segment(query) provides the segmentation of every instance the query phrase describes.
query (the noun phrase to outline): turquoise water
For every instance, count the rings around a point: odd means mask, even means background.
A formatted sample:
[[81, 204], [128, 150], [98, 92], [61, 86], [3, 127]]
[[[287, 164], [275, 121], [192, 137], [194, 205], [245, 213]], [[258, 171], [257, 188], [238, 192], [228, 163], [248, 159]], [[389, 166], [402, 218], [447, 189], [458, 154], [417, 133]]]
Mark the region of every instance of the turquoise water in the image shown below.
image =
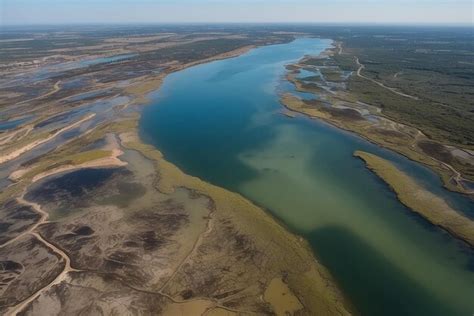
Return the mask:
[[157, 146], [169, 161], [173, 162], [187, 173], [240, 193], [265, 208], [282, 221], [293, 231], [307, 238], [321, 262], [328, 267], [344, 291], [363, 315], [471, 315], [474, 311], [474, 256], [473, 251], [441, 230], [431, 225], [401, 205], [385, 184], [365, 168], [364, 163], [351, 155], [358, 149], [374, 153], [393, 161], [400, 167], [416, 177], [429, 189], [447, 198], [450, 203], [472, 217], [474, 204], [471, 200], [444, 190], [437, 176], [425, 168], [389, 151], [380, 148], [352, 134], [337, 129], [322, 122], [301, 117], [289, 118], [282, 115], [277, 92], [289, 87], [280, 83], [285, 73], [284, 65], [300, 58], [306, 54], [317, 54], [331, 44], [330, 40], [312, 39], [299, 39], [291, 43], [259, 48], [239, 57], [197, 66], [169, 75], [161, 88], [154, 96], [154, 103], [144, 108], [140, 124], [142, 139]]

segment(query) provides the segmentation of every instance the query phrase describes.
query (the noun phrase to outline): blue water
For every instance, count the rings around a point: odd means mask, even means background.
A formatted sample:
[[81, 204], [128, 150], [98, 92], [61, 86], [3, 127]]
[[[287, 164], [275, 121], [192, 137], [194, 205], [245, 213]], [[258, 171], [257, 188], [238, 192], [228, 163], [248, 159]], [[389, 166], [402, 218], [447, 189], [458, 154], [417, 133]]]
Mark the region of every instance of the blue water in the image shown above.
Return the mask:
[[316, 95], [311, 93], [298, 91], [295, 90], [295, 86], [293, 84], [286, 80], [282, 80], [279, 84], [277, 89], [278, 93], [285, 93], [289, 92], [303, 100], [308, 100], [317, 99], [320, 98]]
[[312, 71], [304, 69], [300, 69], [297, 78], [302, 79], [304, 80], [305, 78], [312, 77], [321, 77], [321, 74], [319, 70], [315, 71]]
[[75, 64], [79, 67], [85, 67], [93, 65], [97, 65], [97, 64], [114, 62], [123, 60], [131, 58], [135, 56], [137, 56], [137, 54], [122, 54], [124, 55], [119, 55], [107, 57], [96, 58], [92, 59], [88, 59], [80, 61]]
[[99, 90], [87, 92], [82, 93], [74, 95], [70, 97], [66, 98], [66, 102], [74, 102], [97, 97], [101, 95], [104, 95], [107, 91], [107, 89], [102, 89], [104, 90]]
[[322, 122], [302, 117], [288, 118], [280, 114], [282, 109], [278, 95], [285, 72], [285, 64], [295, 61], [307, 54], [317, 54], [330, 45], [330, 40], [312, 39], [299, 39], [291, 43], [259, 48], [239, 57], [201, 65], [169, 75], [160, 89], [154, 96], [153, 104], [144, 108], [140, 123], [142, 139], [153, 144], [163, 152], [166, 158], [187, 173], [240, 193], [268, 210], [295, 232], [305, 237], [310, 243], [321, 262], [328, 267], [340, 286], [362, 315], [471, 315], [474, 311], [474, 255], [472, 249], [416, 215], [401, 204], [383, 181], [368, 171], [363, 162], [353, 157], [354, 150], [365, 150], [389, 159], [414, 176], [429, 189], [446, 198], [461, 211], [472, 215], [474, 208], [472, 200], [444, 190], [438, 177], [427, 169], [403, 157], [372, 144], [350, 133], [337, 129]]
[[66, 62], [44, 67], [34, 73], [34, 74], [30, 79], [34, 81], [43, 80], [48, 79], [61, 74], [66, 71], [83, 68], [99, 64], [115, 62], [128, 59], [138, 55], [136, 54], [125, 54], [121, 55], [118, 55], [106, 57], [102, 57], [87, 59], [71, 62]]
[[4, 131], [12, 129], [17, 127], [33, 119], [34, 116], [30, 116], [32, 115], [13, 120], [4, 121], [0, 121], [0, 131]]

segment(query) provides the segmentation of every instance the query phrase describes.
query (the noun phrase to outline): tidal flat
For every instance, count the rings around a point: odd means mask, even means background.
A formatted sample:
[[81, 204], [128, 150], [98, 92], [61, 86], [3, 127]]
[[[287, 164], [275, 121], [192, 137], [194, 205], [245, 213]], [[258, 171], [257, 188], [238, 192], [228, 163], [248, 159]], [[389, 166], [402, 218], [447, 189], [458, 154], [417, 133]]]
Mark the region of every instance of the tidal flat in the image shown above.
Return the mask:
[[[444, 189], [438, 176], [423, 166], [354, 135], [320, 121], [300, 116], [290, 118], [281, 114], [280, 92], [291, 92], [286, 84], [287, 67], [306, 55], [317, 56], [332, 45], [330, 40], [305, 38], [286, 44], [258, 48], [236, 58], [193, 67], [166, 77], [151, 106], [145, 108], [140, 123], [142, 138], [161, 150], [165, 158], [187, 173], [239, 193], [267, 210], [294, 231], [307, 239], [319, 259], [333, 274], [335, 279], [354, 304], [359, 312], [365, 315], [396, 315], [405, 314], [462, 315], [472, 309], [470, 294], [474, 280], [472, 272], [472, 249], [408, 210], [382, 181], [365, 168], [364, 164], [353, 156], [354, 150], [362, 150], [377, 154], [395, 163], [401, 169], [408, 172], [431, 191], [444, 197], [459, 211], [472, 219], [473, 201], [464, 196]], [[341, 115], [353, 119], [354, 111], [340, 108]]]
[[[0, 54], [9, 64], [2, 71], [0, 102], [2, 121], [15, 121], [31, 113], [32, 119], [0, 132], [0, 151], [3, 156], [17, 155], [0, 164], [0, 216], [3, 241], [0, 248], [3, 269], [0, 302], [2, 314], [111, 314], [284, 315], [288, 313], [307, 315], [421, 315], [463, 315], [472, 311], [472, 249], [404, 207], [389, 188], [352, 155], [356, 149], [377, 154], [413, 176], [421, 186], [442, 197], [454, 208], [472, 219], [473, 201], [444, 189], [437, 176], [424, 167], [348, 133], [292, 112], [290, 117], [281, 115], [280, 94], [287, 91], [314, 106], [324, 106], [323, 94], [343, 90], [348, 73], [330, 67], [314, 73], [314, 82], [321, 82], [321, 75], [334, 81], [320, 87], [312, 83], [310, 92], [296, 91], [287, 78], [306, 54], [314, 57], [330, 48], [331, 40], [312, 38], [314, 31], [282, 32], [272, 28], [257, 32], [245, 27], [207, 27], [196, 28], [150, 27], [98, 29], [93, 39], [79, 29], [75, 31], [84, 38], [78, 42], [55, 34], [44, 36], [39, 29], [33, 42], [7, 43], [23, 47], [15, 56], [0, 48]], [[341, 103], [325, 113], [346, 120], [363, 117], [378, 122], [380, 112], [368, 104], [358, 104], [357, 111]], [[299, 69], [298, 79], [307, 79], [310, 71]], [[59, 55], [47, 49], [53, 46], [62, 47]], [[453, 150], [461, 161], [470, 155]], [[433, 151], [432, 145], [422, 145], [425, 151]]]
[[[161, 154], [151, 147], [141, 143], [134, 131], [126, 130], [120, 137], [125, 152], [119, 157], [127, 165], [103, 169], [86, 167], [45, 177], [33, 184], [25, 194], [24, 199], [48, 211], [50, 219], [38, 227], [39, 234], [67, 254], [71, 261], [71, 271], [64, 274], [61, 280], [22, 307], [25, 314], [68, 312], [74, 313], [87, 312], [99, 305], [104, 312], [127, 312], [126, 306], [122, 309], [104, 307], [99, 296], [86, 308], [67, 298], [78, 285], [86, 298], [101, 290], [106, 299], [109, 287], [133, 291], [114, 299], [118, 303], [132, 295], [136, 301], [146, 300], [145, 294], [133, 294], [145, 292], [160, 298], [152, 304], [141, 305], [140, 312], [145, 313], [149, 311], [168, 313], [183, 309], [197, 315], [215, 309], [238, 313], [272, 313], [273, 308], [279, 311], [294, 310], [294, 301], [273, 307], [273, 299], [267, 302], [260, 299], [274, 278], [284, 278], [289, 287], [287, 291], [299, 304], [295, 311], [311, 313], [348, 313], [341, 293], [331, 282], [331, 276], [314, 258], [304, 242], [289, 233], [261, 210], [239, 196], [186, 175], [162, 158]], [[189, 305], [198, 298], [203, 304]]]
[[[56, 314], [127, 313], [174, 315], [179, 312], [196, 315], [283, 314], [287, 312], [305, 314], [349, 315], [353, 308], [326, 268], [317, 261], [307, 243], [286, 229], [261, 209], [241, 196], [187, 175], [165, 160], [160, 152], [141, 141], [137, 134], [139, 114], [147, 93], [160, 86], [164, 77], [172, 72], [216, 59], [235, 57], [255, 46], [290, 41], [287, 35], [233, 38], [227, 35], [185, 41], [186, 36], [174, 34], [171, 43], [149, 43], [143, 53], [107, 63], [82, 64], [77, 55], [67, 57], [65, 66], [77, 62], [78, 67], [58, 66], [52, 75], [45, 60], [45, 71], [38, 76], [35, 63], [9, 68], [5, 73], [19, 82], [38, 84], [35, 94], [4, 81], [3, 114], [14, 119], [24, 108], [35, 115], [35, 119], [3, 132], [0, 136], [2, 155], [0, 174], [6, 178], [1, 194], [4, 243], [0, 245], [5, 278], [0, 307], [2, 313], [16, 315]], [[112, 44], [118, 47], [127, 47], [131, 42], [123, 39]], [[171, 62], [169, 54], [156, 53], [163, 48], [176, 56]], [[13, 301], [11, 287], [20, 292]], [[282, 302], [276, 299], [280, 294], [288, 298]], [[73, 85], [63, 86], [63, 82], [81, 82]], [[109, 55], [110, 45], [103, 51]]]

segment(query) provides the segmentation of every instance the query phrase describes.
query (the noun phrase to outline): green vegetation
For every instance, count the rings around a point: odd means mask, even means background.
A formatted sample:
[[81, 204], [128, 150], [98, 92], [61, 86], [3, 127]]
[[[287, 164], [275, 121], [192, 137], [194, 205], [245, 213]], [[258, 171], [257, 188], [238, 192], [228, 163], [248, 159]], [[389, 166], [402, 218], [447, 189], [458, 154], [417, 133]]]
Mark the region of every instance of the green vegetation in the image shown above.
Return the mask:
[[462, 29], [449, 31], [430, 30], [420, 29], [419, 32], [405, 33], [396, 29], [389, 29], [376, 34], [372, 31], [358, 34], [358, 36], [340, 36], [339, 39], [342, 43], [343, 50], [342, 54], [335, 54], [332, 58], [342, 69], [355, 71], [358, 67], [356, 57], [364, 67], [362, 74], [387, 86], [417, 97], [418, 100], [397, 95], [370, 81], [354, 75], [350, 77], [348, 89], [364, 102], [378, 106], [383, 109], [384, 114], [398, 121], [417, 127], [431, 138], [441, 142], [470, 147], [474, 146], [474, 101], [472, 88], [474, 84], [474, 46], [471, 33]]
[[[319, 94], [330, 105], [350, 106], [355, 108], [363, 107], [360, 102], [370, 106], [371, 114], [383, 118], [378, 124], [373, 122], [362, 128], [349, 119], [348, 111], [322, 109], [320, 105], [307, 102], [303, 112], [308, 113], [315, 106], [319, 112], [326, 112], [331, 114], [333, 124], [354, 131], [379, 144], [399, 152], [412, 159], [428, 165], [440, 175], [449, 189], [465, 193], [470, 192], [463, 179], [474, 181], [474, 156], [467, 151], [474, 149], [474, 101], [470, 87], [474, 86], [474, 44], [472, 32], [464, 28], [441, 29], [435, 28], [421, 28], [409, 29], [402, 27], [383, 28], [353, 27], [348, 29], [334, 28], [318, 28], [318, 34], [335, 39], [334, 48], [319, 57], [307, 57], [300, 61], [299, 66], [309, 70], [316, 68], [321, 72], [326, 82], [317, 76], [310, 76], [300, 80], [289, 79], [296, 84], [298, 90]], [[332, 92], [323, 91], [323, 86]], [[291, 72], [296, 68], [288, 68]], [[351, 71], [352, 75], [345, 77]]]
[[26, 173], [23, 177], [28, 178], [43, 172], [58, 168], [63, 166], [70, 165], [80, 165], [90, 161], [98, 160], [99, 159], [109, 157], [112, 151], [104, 150], [92, 150], [90, 151], [82, 152], [75, 154], [70, 155], [63, 157], [54, 157], [54, 159], [50, 159], [43, 161], [45, 162], [40, 163], [31, 170]]
[[[164, 159], [161, 153], [151, 146], [144, 144], [138, 140], [138, 136], [131, 134], [130, 141], [121, 144], [127, 148], [138, 151], [148, 159], [155, 162], [157, 171], [160, 175], [160, 181], [156, 184], [159, 191], [170, 195], [175, 189], [184, 187], [203, 195], [208, 196], [214, 201], [216, 211], [213, 218], [226, 220], [231, 219], [240, 234], [250, 236], [257, 249], [261, 247], [267, 252], [271, 253], [272, 259], [267, 261], [265, 271], [285, 271], [288, 286], [297, 296], [310, 314], [332, 314], [337, 312], [342, 315], [347, 315], [351, 307], [349, 302], [342, 295], [334, 284], [329, 272], [313, 258], [308, 244], [296, 236], [289, 233], [276, 221], [258, 207], [238, 194], [233, 193], [205, 182], [195, 177], [188, 176], [175, 166]], [[260, 279], [265, 275], [263, 271], [259, 271]], [[271, 235], [273, 242], [267, 243]], [[283, 249], [286, 254], [283, 260], [283, 256]]]
[[356, 95], [361, 101], [382, 108], [385, 115], [397, 121], [414, 126], [422, 130], [425, 134], [438, 141], [446, 143], [447, 142], [457, 145], [467, 146], [471, 147], [474, 146], [474, 115], [466, 111], [464, 116], [460, 111], [446, 105], [423, 99], [415, 100], [389, 92], [384, 88], [366, 79], [355, 76], [351, 76], [348, 87], [350, 91]]
[[327, 68], [320, 68], [320, 71], [323, 76], [325, 80], [333, 82], [342, 82], [344, 81], [342, 77], [341, 78], [341, 73], [339, 69]]

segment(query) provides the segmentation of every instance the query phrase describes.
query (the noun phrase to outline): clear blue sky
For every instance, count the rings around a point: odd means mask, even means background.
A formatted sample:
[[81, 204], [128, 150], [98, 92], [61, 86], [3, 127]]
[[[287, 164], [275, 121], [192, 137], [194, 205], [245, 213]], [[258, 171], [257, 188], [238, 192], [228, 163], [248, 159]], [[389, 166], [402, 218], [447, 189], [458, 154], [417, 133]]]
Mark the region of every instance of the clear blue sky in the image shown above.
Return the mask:
[[0, 24], [51, 24], [74, 23], [128, 23], [153, 22], [158, 23], [177, 22], [333, 22], [345, 23], [351, 22], [374, 23], [442, 23], [473, 24], [474, 9], [473, 4], [474, 0], [314, 0], [94, 0], [0, 0]]

